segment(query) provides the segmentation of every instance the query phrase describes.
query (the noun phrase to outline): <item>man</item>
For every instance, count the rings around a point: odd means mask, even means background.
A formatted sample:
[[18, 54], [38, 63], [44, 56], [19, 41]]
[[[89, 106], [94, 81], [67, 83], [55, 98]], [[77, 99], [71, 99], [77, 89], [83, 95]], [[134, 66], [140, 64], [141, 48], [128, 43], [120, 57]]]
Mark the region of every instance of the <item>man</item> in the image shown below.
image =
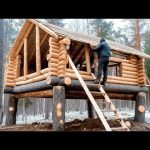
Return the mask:
[[109, 62], [109, 58], [111, 55], [111, 50], [109, 46], [103, 37], [102, 39], [101, 37], [100, 43], [96, 48], [92, 48], [91, 46], [92, 50], [97, 51], [98, 55], [98, 69], [97, 80], [96, 78], [95, 83], [100, 83], [100, 81], [102, 74], [102, 70], [103, 72], [103, 77], [104, 75], [103, 80], [101, 83], [101, 85], [105, 85], [105, 84], [107, 80], [107, 70]]

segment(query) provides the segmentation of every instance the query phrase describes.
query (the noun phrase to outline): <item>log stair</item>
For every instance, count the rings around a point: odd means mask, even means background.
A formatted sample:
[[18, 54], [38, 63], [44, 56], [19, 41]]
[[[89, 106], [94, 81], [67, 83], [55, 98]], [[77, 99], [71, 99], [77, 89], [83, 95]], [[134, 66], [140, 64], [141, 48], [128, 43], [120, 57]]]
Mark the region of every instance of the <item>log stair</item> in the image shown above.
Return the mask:
[[[86, 84], [79, 73], [72, 60], [68, 54], [68, 57], [69, 63], [71, 67], [74, 71], [83, 88], [92, 104], [98, 116], [102, 122], [107, 132], [108, 131], [130, 131], [121, 117], [121, 115], [115, 107], [112, 102], [103, 88], [103, 86], [99, 84], [98, 87], [100, 91], [103, 95], [105, 99], [105, 102], [110, 104], [110, 107], [112, 111], [113, 111], [115, 115], [115, 119], [120, 122], [121, 127], [119, 127], [111, 128], [108, 123], [101, 110], [95, 100], [91, 93]], [[94, 74], [92, 74], [94, 78], [95, 78]]]

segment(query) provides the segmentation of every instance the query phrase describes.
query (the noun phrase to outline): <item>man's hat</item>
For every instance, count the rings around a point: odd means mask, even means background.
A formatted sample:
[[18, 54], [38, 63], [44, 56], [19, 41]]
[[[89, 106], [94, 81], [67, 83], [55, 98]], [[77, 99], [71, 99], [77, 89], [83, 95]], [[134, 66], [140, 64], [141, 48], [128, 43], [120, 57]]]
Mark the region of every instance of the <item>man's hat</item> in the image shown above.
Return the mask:
[[105, 41], [105, 38], [101, 38], [100, 41], [101, 42]]

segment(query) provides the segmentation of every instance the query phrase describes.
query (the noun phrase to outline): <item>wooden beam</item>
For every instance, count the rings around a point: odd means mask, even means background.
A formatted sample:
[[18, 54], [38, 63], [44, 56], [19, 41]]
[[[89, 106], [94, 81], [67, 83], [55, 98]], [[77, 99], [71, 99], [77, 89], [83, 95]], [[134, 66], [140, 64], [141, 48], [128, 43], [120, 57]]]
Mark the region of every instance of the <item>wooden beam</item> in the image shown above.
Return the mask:
[[16, 51], [15, 57], [16, 56], [20, 53], [20, 51], [22, 48], [24, 43], [24, 39], [28, 38], [28, 37], [32, 30], [34, 26], [34, 24], [32, 23], [27, 31], [25, 35], [18, 48]]
[[28, 57], [28, 49], [27, 45], [28, 47], [27, 41], [28, 43], [27, 38], [25, 38], [24, 41], [24, 73], [25, 81], [27, 79], [28, 69], [28, 61], [27, 63]]
[[87, 72], [90, 73], [91, 73], [91, 69], [90, 60], [89, 47], [87, 46], [85, 46], [85, 54], [86, 64]]
[[41, 60], [40, 47], [40, 31], [38, 26], [36, 26], [36, 71], [38, 75], [40, 75], [41, 67]]
[[16, 94], [14, 95], [16, 99], [17, 98], [24, 98], [28, 97], [41, 98], [49, 98], [53, 96], [53, 91], [52, 90], [48, 90], [46, 91], [42, 91], [32, 92], [21, 94]]
[[[46, 80], [40, 81], [33, 83], [25, 85], [17, 86], [13, 88], [9, 87], [4, 87], [4, 93], [12, 93], [16, 94], [29, 92], [38, 91], [46, 90], [52, 88], [53, 86], [60, 85], [66, 85], [64, 84], [60, 84], [60, 81], [58, 77], [54, 76], [50, 78], [53, 78], [49, 86], [49, 83], [48, 85]], [[106, 83], [106, 86], [104, 88], [106, 92], [117, 93], [127, 93], [132, 94], [140, 92], [148, 92], [148, 87], [145, 87], [130, 85], [114, 84]], [[67, 86], [68, 89], [66, 90], [83, 91], [83, 89], [79, 81], [77, 80], [71, 80], [71, 84]], [[95, 81], [85, 81], [86, 84], [90, 90], [91, 91], [99, 91], [98, 86], [98, 85], [93, 82]]]

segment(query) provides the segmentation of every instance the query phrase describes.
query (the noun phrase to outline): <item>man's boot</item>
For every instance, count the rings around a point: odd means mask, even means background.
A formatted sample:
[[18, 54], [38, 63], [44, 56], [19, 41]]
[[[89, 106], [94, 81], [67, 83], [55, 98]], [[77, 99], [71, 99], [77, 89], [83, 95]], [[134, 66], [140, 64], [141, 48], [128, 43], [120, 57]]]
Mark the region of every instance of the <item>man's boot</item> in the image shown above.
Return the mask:
[[94, 83], [99, 84], [100, 83], [100, 79], [95, 79]]

